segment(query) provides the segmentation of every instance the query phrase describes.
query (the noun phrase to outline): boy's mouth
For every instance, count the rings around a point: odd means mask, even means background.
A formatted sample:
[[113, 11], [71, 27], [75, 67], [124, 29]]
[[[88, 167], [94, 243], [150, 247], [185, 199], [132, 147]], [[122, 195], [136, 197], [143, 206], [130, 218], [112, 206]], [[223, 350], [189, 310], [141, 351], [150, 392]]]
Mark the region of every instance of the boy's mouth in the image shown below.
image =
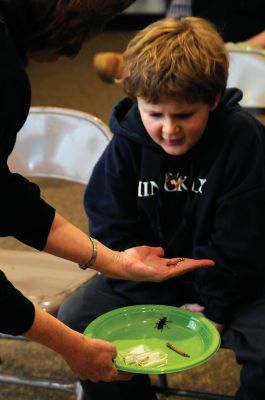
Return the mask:
[[184, 137], [180, 137], [182, 138], [167, 139], [163, 139], [164, 144], [168, 146], [178, 146], [182, 145], [184, 141]]

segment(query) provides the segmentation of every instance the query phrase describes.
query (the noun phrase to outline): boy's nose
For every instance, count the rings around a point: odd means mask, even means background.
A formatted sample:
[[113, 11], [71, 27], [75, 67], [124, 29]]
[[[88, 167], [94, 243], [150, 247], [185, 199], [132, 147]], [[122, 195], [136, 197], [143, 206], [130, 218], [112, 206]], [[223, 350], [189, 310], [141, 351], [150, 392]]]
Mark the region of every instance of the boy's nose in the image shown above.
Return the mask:
[[177, 134], [180, 130], [179, 126], [174, 121], [168, 120], [167, 122], [166, 120], [163, 126], [163, 133], [169, 135], [173, 135]]

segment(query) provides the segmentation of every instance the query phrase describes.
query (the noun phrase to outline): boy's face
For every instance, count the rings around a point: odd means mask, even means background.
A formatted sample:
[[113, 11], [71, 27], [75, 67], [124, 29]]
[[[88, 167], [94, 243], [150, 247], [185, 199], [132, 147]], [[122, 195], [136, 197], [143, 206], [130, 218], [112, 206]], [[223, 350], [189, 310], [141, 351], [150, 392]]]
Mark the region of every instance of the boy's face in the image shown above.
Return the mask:
[[190, 103], [183, 101], [172, 99], [166, 99], [156, 104], [147, 103], [142, 97], [137, 97], [138, 108], [145, 128], [152, 139], [159, 145], [160, 145], [167, 154], [178, 156], [184, 154], [192, 148], [199, 140], [203, 134], [206, 127], [210, 111], [214, 110], [217, 106], [221, 97], [219, 95], [212, 106], [202, 102]]

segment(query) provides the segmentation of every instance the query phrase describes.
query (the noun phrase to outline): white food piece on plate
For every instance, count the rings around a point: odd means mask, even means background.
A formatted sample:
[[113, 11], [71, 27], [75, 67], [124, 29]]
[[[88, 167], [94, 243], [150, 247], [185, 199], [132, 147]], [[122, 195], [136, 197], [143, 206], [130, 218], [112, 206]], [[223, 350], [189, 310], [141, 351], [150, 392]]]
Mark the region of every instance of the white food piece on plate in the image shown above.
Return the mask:
[[152, 366], [161, 366], [166, 364], [167, 362], [167, 354], [159, 350], [152, 350], [146, 346], [142, 344], [123, 352], [119, 354], [122, 358], [125, 364], [136, 364], [136, 365], [145, 367]]

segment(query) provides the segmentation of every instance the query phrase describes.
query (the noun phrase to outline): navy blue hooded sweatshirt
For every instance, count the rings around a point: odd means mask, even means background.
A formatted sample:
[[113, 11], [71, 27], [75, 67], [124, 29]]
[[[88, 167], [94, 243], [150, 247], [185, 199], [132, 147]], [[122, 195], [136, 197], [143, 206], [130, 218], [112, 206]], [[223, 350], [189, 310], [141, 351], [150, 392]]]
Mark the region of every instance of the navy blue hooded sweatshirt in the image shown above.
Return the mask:
[[[264, 285], [265, 189], [265, 127], [242, 109], [238, 103], [243, 95], [238, 89], [228, 89], [216, 110], [210, 113], [207, 127], [198, 143], [183, 156], [170, 156], [150, 138], [141, 121], [137, 106], [130, 98], [124, 98], [114, 107], [110, 120], [110, 126], [114, 136], [95, 167], [85, 194], [85, 206], [89, 219], [90, 234], [111, 248], [119, 250], [143, 244], [164, 247], [166, 257], [209, 258], [215, 260], [217, 266], [207, 269], [200, 269], [162, 283], [121, 281], [104, 277], [114, 290], [126, 297], [132, 304], [154, 303], [180, 305], [186, 302], [199, 302], [206, 307], [205, 313], [211, 320], [228, 324], [237, 306], [260, 294]], [[181, 183], [176, 185], [180, 177]]]

